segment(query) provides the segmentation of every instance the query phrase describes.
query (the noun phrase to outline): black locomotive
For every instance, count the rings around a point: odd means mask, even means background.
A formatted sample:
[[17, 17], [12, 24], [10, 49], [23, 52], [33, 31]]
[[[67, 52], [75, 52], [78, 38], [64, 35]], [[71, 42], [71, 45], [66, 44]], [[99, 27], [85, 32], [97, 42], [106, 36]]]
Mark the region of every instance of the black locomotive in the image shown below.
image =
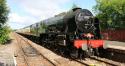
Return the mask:
[[34, 24], [29, 26], [28, 28], [30, 29], [30, 33], [37, 35], [40, 39], [39, 39], [42, 43], [47, 44], [49, 44], [54, 47], [57, 46], [62, 46], [62, 49], [60, 50], [68, 50], [66, 51], [72, 54], [70, 55], [74, 55], [75, 52], [75, 56], [78, 56], [81, 52], [85, 52], [86, 54], [90, 56], [91, 55], [96, 52], [98, 53], [98, 48], [102, 48], [103, 44], [103, 40], [101, 40], [99, 24], [99, 22], [98, 18], [94, 17], [90, 11], [86, 9], [76, 8], [75, 8], [66, 13], [65, 12], [59, 15], [57, 15], [51, 18], [44, 20], [39, 23]]

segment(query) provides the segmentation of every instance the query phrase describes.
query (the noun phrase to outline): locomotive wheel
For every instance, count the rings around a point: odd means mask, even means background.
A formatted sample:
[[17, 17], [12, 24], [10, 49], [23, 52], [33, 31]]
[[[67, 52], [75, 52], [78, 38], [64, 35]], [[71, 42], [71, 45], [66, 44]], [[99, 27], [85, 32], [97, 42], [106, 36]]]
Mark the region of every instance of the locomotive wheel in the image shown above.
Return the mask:
[[84, 54], [86, 56], [84, 57], [89, 57], [94, 55], [94, 52], [92, 47], [90, 46], [88, 46], [88, 50], [86, 50]]
[[71, 50], [70, 53], [71, 58], [78, 58], [79, 57], [78, 50]]
[[95, 50], [95, 55], [99, 56], [100, 54], [98, 50], [100, 49], [97, 48], [93, 50]]
[[61, 46], [59, 49], [59, 50], [62, 56], [63, 54], [64, 56], [65, 51], [64, 47]]
[[98, 51], [99, 55], [96, 55], [102, 57], [105, 55], [109, 55], [108, 54], [104, 54], [104, 53], [108, 53], [108, 51], [107, 51], [102, 48], [98, 48]]

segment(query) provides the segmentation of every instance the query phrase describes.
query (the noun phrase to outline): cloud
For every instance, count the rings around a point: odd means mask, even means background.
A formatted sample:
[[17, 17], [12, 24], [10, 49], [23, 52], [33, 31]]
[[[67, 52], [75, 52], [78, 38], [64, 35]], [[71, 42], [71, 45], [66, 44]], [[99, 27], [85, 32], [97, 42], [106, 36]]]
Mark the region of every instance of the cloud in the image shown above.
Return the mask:
[[[11, 2], [11, 4], [15, 4], [16, 3], [19, 7], [20, 5], [20, 13], [21, 11], [27, 13], [25, 14], [21, 14], [18, 12], [19, 11], [13, 12], [14, 11], [13, 9], [11, 14], [10, 12], [9, 18], [9, 22], [13, 23], [12, 22], [18, 23], [24, 25], [28, 24], [29, 25], [33, 23], [37, 22], [41, 20], [46, 19], [55, 15], [64, 11], [68, 11], [66, 10], [65, 10], [61, 7], [66, 3], [72, 1], [70, 0], [14, 0], [9, 2]], [[12, 8], [14, 7], [9, 6]]]
[[38, 18], [38, 19], [42, 18], [40, 19], [45, 19], [53, 16], [64, 11], [66, 11], [62, 9], [62, 4], [63, 6], [66, 2], [70, 2], [72, 0], [14, 0], [15, 2], [19, 4], [22, 8], [22, 10], [26, 11], [27, 13], [33, 16]]
[[9, 22], [11, 23], [15, 23], [23, 25], [29, 25], [30, 22], [35, 22], [37, 20], [35, 18], [28, 16], [22, 16], [17, 13], [10, 13], [9, 16]]

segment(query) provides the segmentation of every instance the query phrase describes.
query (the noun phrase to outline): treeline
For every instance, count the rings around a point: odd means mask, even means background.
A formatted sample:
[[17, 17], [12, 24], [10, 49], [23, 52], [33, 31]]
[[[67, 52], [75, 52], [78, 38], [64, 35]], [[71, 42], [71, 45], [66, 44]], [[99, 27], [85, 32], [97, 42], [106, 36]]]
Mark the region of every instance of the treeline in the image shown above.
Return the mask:
[[100, 19], [101, 25], [101, 29], [115, 29], [113, 30], [118, 29], [125, 29], [125, 0], [96, 0], [96, 4], [97, 3], [95, 7], [94, 5], [94, 10], [96, 14], [96, 16]]
[[10, 29], [7, 25], [6, 23], [8, 19], [8, 16], [9, 10], [6, 3], [6, 0], [0, 0], [0, 44], [4, 44], [6, 41], [7, 43], [7, 41], [9, 38]]

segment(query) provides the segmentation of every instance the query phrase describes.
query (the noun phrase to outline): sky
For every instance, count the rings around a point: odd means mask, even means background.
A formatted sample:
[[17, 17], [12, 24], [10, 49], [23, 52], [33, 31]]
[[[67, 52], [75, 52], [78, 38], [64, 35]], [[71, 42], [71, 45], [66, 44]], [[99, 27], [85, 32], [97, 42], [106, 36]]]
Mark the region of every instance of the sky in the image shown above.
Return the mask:
[[89, 10], [93, 13], [92, 8], [95, 4], [96, 6], [96, 4], [95, 0], [7, 0], [7, 4], [10, 10], [9, 17], [8, 15], [9, 20], [8, 21], [8, 25], [13, 29], [19, 29], [30, 25], [40, 21], [54, 16], [55, 15], [56, 15], [62, 12], [65, 12], [71, 9], [73, 5], [74, 4], [75, 4], [80, 7], [84, 9], [88, 9]]

